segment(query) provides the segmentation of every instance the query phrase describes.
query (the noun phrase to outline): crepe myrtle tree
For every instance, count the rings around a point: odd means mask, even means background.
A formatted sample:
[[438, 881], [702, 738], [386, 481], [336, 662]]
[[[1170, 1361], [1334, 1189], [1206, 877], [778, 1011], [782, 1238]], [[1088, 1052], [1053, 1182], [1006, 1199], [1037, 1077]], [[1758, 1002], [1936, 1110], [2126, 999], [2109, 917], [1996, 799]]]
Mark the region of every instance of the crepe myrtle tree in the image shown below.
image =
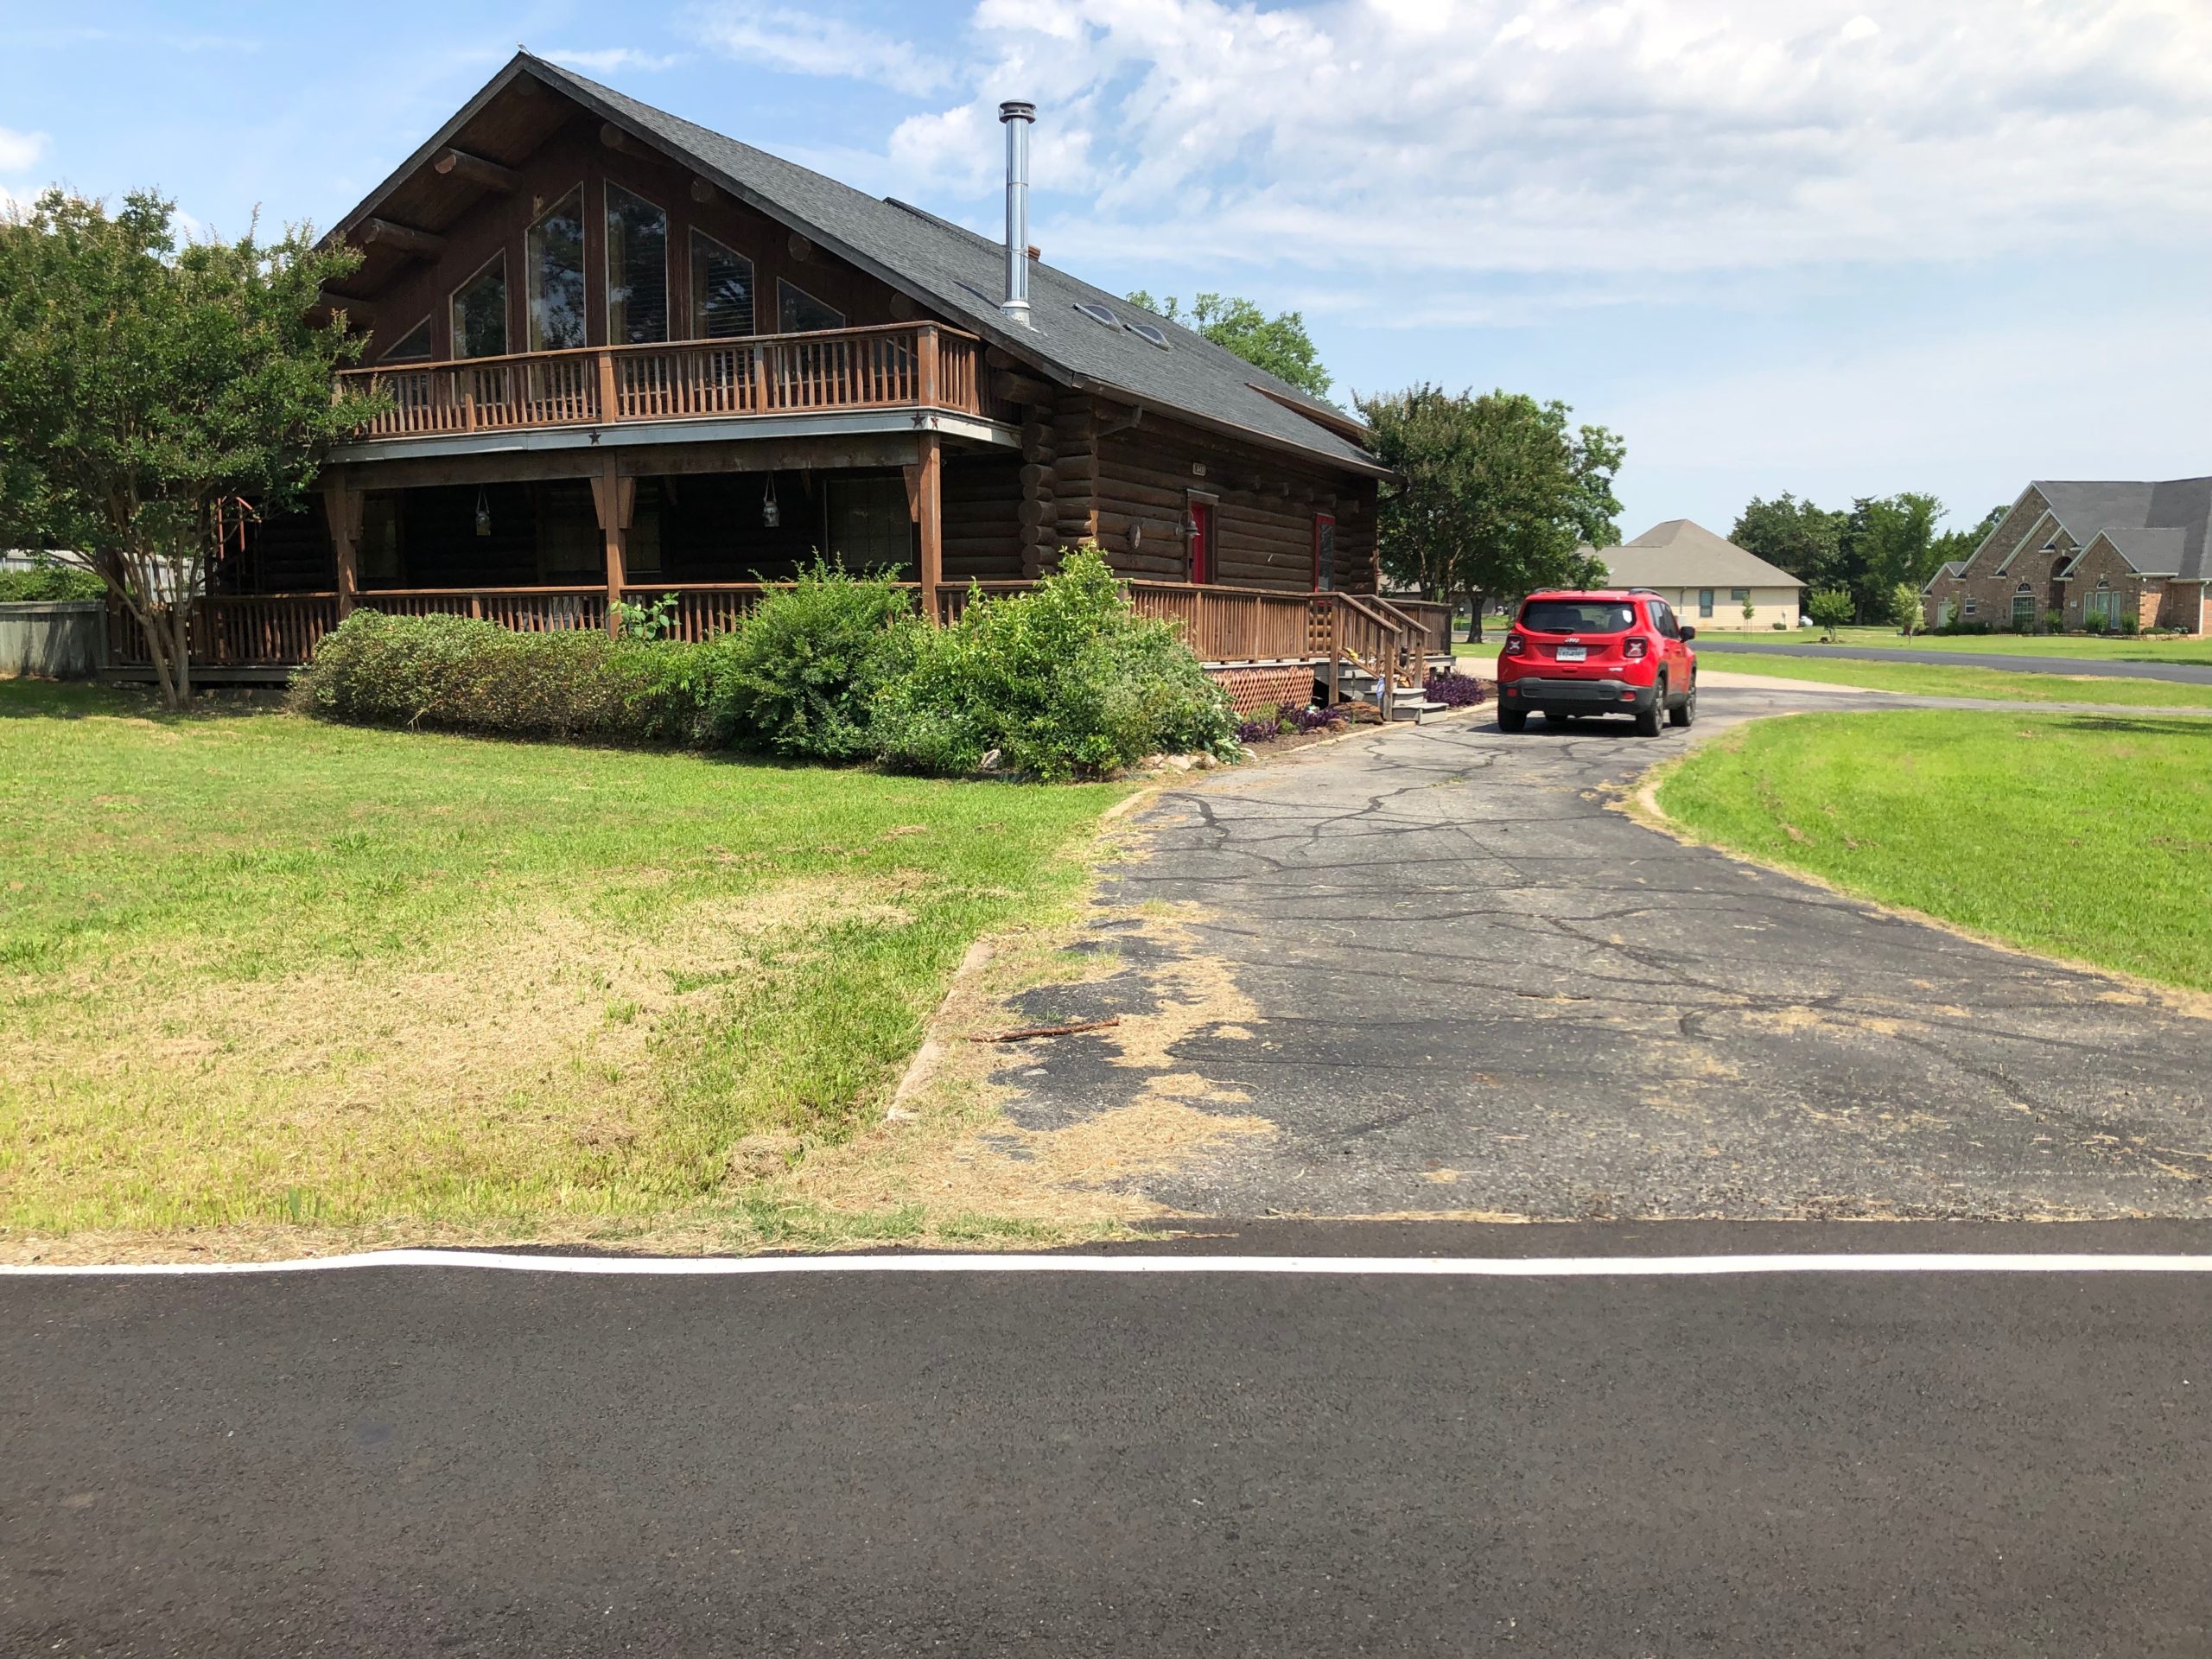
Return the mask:
[[1571, 426], [1567, 404], [1500, 391], [1477, 396], [1426, 385], [1357, 401], [1358, 411], [1369, 424], [1375, 454], [1395, 474], [1382, 487], [1379, 505], [1380, 552], [1384, 568], [1393, 577], [1433, 594], [1468, 593], [1471, 601], [1468, 639], [1480, 640], [1482, 610], [1492, 596], [1515, 597], [1541, 587], [1589, 587], [1608, 580], [1601, 562], [1582, 550], [1618, 543], [1619, 505], [1612, 486], [1625, 453], [1622, 441], [1602, 426]]
[[304, 226], [264, 243], [253, 226], [236, 242], [180, 237], [173, 202], [149, 191], [131, 194], [112, 216], [103, 203], [54, 189], [0, 219], [0, 544], [47, 550], [95, 571], [143, 630], [166, 706], [181, 709], [190, 697], [189, 625], [214, 557], [248, 514], [290, 512], [304, 500], [327, 448], [374, 412], [369, 401], [334, 402], [333, 371], [358, 359], [364, 340], [347, 333], [342, 313], [312, 323], [323, 287], [355, 270], [358, 253], [316, 245]]

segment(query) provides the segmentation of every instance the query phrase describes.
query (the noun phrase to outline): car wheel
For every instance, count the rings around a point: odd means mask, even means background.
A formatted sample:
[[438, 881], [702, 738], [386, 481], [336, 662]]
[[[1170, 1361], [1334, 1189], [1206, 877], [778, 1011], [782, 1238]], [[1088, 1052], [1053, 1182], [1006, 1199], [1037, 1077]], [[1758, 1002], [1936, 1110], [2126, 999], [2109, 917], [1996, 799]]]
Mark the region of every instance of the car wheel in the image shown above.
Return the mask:
[[1696, 682], [1693, 679], [1689, 690], [1679, 706], [1669, 712], [1669, 721], [1675, 727], [1687, 728], [1693, 725], [1695, 715], [1697, 696]]
[[1520, 734], [1525, 730], [1528, 717], [1527, 711], [1522, 709], [1499, 709], [1497, 718], [1499, 729], [1505, 734]]
[[1637, 711], [1634, 716], [1636, 731], [1638, 735], [1654, 738], [1661, 734], [1666, 706], [1666, 686], [1663, 680], [1658, 684], [1653, 702], [1649, 709]]

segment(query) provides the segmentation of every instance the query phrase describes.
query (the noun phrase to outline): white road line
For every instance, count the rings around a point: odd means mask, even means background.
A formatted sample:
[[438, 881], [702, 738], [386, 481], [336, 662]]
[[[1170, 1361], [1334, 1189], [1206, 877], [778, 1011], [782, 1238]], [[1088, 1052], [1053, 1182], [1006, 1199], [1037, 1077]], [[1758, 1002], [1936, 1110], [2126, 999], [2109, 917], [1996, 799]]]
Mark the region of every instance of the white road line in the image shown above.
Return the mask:
[[768, 1276], [804, 1274], [1282, 1274], [1332, 1277], [1548, 1278], [1686, 1277], [1791, 1274], [2212, 1274], [2212, 1255], [1900, 1253], [1431, 1258], [1109, 1254], [998, 1254], [671, 1258], [532, 1255], [425, 1249], [402, 1249], [278, 1262], [154, 1263], [93, 1265], [0, 1264], [0, 1277], [169, 1277], [329, 1272], [351, 1269], [429, 1267], [598, 1276]]

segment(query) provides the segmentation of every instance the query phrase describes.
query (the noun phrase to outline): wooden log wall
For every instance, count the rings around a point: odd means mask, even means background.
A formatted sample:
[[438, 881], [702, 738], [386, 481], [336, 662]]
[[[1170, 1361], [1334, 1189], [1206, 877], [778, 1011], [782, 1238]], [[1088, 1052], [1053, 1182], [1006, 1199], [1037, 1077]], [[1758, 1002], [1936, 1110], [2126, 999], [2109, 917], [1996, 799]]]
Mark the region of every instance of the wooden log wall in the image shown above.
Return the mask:
[[1024, 498], [1023, 464], [1011, 454], [948, 455], [943, 471], [944, 575], [948, 582], [1013, 580], [1025, 575], [1025, 548], [1017, 516]]
[[1192, 492], [1216, 498], [1216, 582], [1226, 585], [1305, 590], [1312, 585], [1315, 515], [1328, 512], [1337, 518], [1335, 583], [1341, 591], [1371, 592], [1374, 587], [1374, 480], [1287, 454], [1224, 438], [1147, 412], [1140, 422], [1111, 424], [1098, 445], [1094, 534], [1116, 568], [1130, 575], [1167, 580], [1188, 580], [1190, 556], [1182, 528]]

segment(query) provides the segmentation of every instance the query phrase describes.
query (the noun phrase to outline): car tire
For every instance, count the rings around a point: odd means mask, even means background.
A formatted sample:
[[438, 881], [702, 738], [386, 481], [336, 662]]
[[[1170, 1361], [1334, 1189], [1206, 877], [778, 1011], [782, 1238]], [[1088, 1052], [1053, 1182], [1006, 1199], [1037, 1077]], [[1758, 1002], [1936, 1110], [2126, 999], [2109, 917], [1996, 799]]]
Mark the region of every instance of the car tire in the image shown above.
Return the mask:
[[1667, 688], [1662, 679], [1658, 684], [1653, 702], [1649, 709], [1637, 711], [1634, 715], [1636, 733], [1640, 736], [1655, 737], [1661, 734], [1666, 712]]
[[1527, 711], [1521, 709], [1499, 709], [1497, 717], [1497, 724], [1501, 732], [1510, 734], [1522, 733], [1525, 730], [1528, 718]]
[[1677, 728], [1687, 728], [1691, 727], [1694, 721], [1697, 696], [1696, 683], [1694, 677], [1690, 687], [1680, 705], [1669, 711], [1669, 723]]

